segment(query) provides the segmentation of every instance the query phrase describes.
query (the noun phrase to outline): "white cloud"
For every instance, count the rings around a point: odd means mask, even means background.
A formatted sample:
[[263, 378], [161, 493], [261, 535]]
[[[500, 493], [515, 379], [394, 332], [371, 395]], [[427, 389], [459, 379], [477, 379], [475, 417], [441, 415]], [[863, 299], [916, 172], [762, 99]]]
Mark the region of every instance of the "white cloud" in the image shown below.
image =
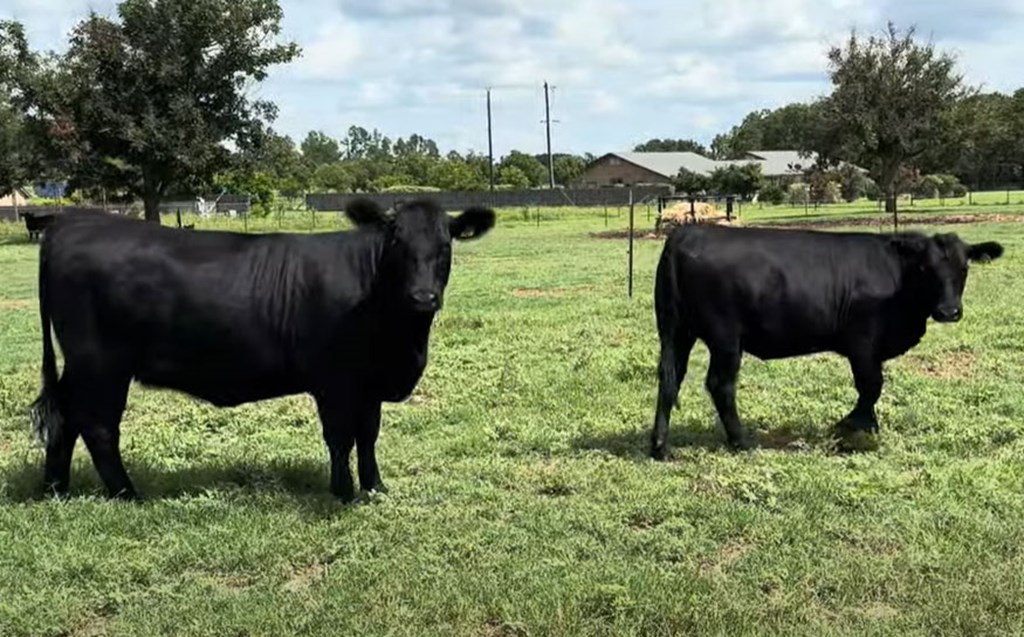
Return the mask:
[[355, 23], [349, 20], [336, 18], [321, 27], [310, 43], [302, 45], [303, 53], [296, 64], [296, 72], [309, 78], [335, 80], [345, 76], [360, 57], [363, 48], [361, 32]]
[[[534, 153], [543, 149], [543, 81], [554, 83], [553, 116], [562, 121], [553, 129], [556, 150], [580, 152], [627, 148], [650, 137], [693, 137], [705, 142], [736, 123], [749, 111], [812, 98], [829, 90], [825, 53], [830, 45], [841, 43], [853, 26], [863, 33], [880, 31], [890, 16], [904, 27], [917, 20], [922, 37], [932, 35], [941, 48], [956, 46], [969, 81], [1008, 91], [1022, 84], [1015, 62], [1024, 55], [1024, 41], [1017, 37], [1024, 25], [1024, 3], [1020, 0], [977, 0], [968, 12], [960, 0], [775, 0], [769, 7], [761, 0], [417, 0], [283, 0], [286, 36], [297, 40], [305, 52], [298, 62], [274, 70], [258, 94], [281, 104], [280, 128], [298, 139], [314, 127], [339, 136], [351, 125], [374, 127], [391, 136], [419, 133], [435, 138], [442, 147], [486, 149], [484, 88], [495, 85], [495, 145], [499, 155], [514, 147]], [[117, 0], [0, 0], [0, 12], [26, 21], [34, 45], [48, 48], [59, 46], [69, 28], [91, 8], [111, 14]]]

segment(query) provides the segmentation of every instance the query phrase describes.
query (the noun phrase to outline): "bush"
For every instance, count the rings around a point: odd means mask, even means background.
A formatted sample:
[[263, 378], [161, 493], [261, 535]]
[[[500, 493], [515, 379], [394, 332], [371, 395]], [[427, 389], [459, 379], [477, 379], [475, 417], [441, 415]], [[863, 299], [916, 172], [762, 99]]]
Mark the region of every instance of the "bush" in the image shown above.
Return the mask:
[[441, 189], [431, 186], [423, 186], [407, 184], [396, 184], [384, 188], [379, 192], [386, 193], [396, 192], [421, 193], [439, 192]]
[[787, 192], [787, 201], [792, 205], [803, 205], [809, 202], [809, 187], [806, 183], [798, 182], [789, 185]]
[[882, 193], [880, 188], [876, 182], [872, 179], [866, 178], [864, 185], [864, 196], [871, 201], [879, 201], [882, 197]]
[[760, 201], [774, 205], [778, 205], [784, 203], [786, 200], [786, 192], [778, 183], [771, 182], [764, 185], [759, 192], [759, 197]]
[[951, 189], [950, 196], [958, 198], [966, 197], [968, 193], [968, 188], [961, 183], [958, 183], [953, 185]]
[[832, 181], [827, 181], [818, 188], [815, 188], [813, 194], [813, 202], [817, 204], [830, 204], [839, 203], [842, 199], [842, 187], [838, 182]]
[[926, 199], [933, 199], [938, 197], [943, 187], [943, 181], [938, 175], [925, 175], [919, 179], [914, 186], [912, 191], [915, 197]]

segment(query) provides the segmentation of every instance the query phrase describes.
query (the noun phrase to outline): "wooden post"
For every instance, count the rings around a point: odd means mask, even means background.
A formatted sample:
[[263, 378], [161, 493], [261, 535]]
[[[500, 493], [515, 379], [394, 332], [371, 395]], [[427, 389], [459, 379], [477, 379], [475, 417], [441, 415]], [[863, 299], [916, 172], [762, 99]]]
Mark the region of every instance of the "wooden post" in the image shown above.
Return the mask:
[[634, 212], [633, 193], [630, 189], [629, 198], [629, 235], [628, 268], [628, 295], [631, 300], [633, 294], [633, 275], [634, 253]]

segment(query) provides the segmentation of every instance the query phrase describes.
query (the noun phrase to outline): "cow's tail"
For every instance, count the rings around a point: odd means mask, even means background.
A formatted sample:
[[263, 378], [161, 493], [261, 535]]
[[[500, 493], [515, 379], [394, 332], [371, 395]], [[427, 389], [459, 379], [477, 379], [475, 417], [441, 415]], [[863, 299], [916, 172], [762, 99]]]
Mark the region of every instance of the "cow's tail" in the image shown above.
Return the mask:
[[60, 406], [58, 371], [52, 335], [47, 288], [48, 271], [47, 266], [47, 247], [45, 243], [40, 250], [39, 273], [39, 301], [42, 335], [42, 388], [40, 394], [30, 407], [30, 413], [35, 437], [43, 444], [50, 444], [58, 439], [63, 428], [63, 417]]
[[655, 310], [661, 348], [659, 364], [659, 399], [661, 404], [679, 406], [678, 392], [677, 335], [679, 330], [688, 329], [681, 320], [677, 300], [678, 289], [675, 283], [675, 273], [668, 243], [657, 266], [655, 292]]

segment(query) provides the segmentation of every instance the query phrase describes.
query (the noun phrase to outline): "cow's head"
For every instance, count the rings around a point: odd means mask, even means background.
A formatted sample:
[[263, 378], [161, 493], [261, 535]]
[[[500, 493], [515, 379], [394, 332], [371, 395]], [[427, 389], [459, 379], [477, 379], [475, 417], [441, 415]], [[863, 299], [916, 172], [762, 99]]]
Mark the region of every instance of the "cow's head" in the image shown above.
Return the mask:
[[400, 204], [393, 210], [385, 211], [377, 204], [364, 197], [351, 202], [346, 208], [346, 216], [358, 227], [375, 229], [384, 232], [385, 244], [382, 265], [389, 280], [387, 286], [394, 294], [393, 299], [411, 310], [421, 312], [435, 312], [441, 308], [451, 266], [451, 244], [453, 240], [469, 240], [485, 235], [495, 224], [495, 215], [492, 210], [481, 207], [470, 207], [458, 216], [451, 217], [432, 200], [418, 199]]
[[928, 303], [930, 316], [938, 322], [958, 322], [963, 313], [961, 296], [967, 280], [969, 262], [987, 262], [1000, 257], [1003, 253], [1003, 246], [997, 242], [967, 243], [952, 233], [927, 236], [909, 233], [895, 236], [893, 242], [923, 300]]

